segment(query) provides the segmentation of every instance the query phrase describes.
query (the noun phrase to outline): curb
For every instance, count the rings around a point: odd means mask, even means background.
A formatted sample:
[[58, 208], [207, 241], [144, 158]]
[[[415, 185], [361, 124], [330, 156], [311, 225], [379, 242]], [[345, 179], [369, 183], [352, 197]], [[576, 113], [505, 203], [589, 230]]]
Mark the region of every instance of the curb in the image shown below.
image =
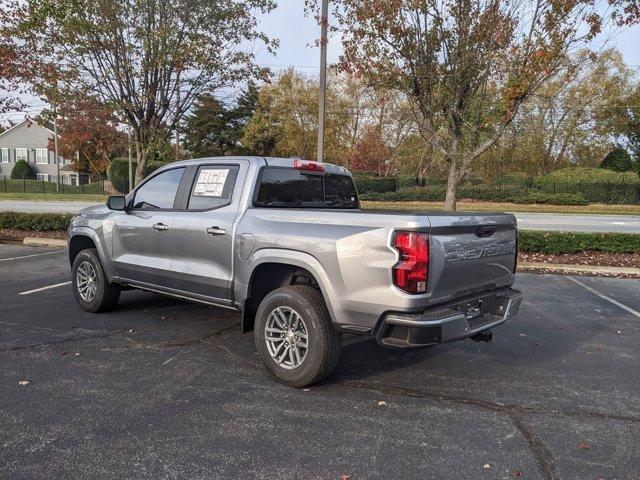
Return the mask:
[[530, 262], [518, 263], [518, 270], [525, 271], [533, 271], [544, 270], [549, 273], [580, 273], [626, 275], [640, 276], [640, 268], [628, 267], [601, 266], [562, 264]]
[[65, 239], [44, 238], [32, 237], [25, 237], [23, 240], [23, 244], [29, 246], [44, 246], [62, 248], [67, 248], [67, 240]]

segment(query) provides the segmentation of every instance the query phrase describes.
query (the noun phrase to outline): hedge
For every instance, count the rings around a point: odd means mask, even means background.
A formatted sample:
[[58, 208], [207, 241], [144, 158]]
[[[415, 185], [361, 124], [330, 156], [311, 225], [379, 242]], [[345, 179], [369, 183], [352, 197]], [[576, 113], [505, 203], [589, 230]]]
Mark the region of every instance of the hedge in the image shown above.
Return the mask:
[[628, 254], [633, 253], [640, 253], [640, 235], [636, 234], [608, 233], [584, 233], [550, 232], [519, 230], [519, 251], [529, 253], [561, 254], [565, 253], [570, 254], [588, 250], [612, 253]]
[[46, 213], [33, 213], [11, 212], [0, 212], [0, 228], [7, 229], [32, 230], [39, 231], [48, 231], [65, 230], [69, 227], [71, 219], [74, 216], [70, 214]]
[[[124, 158], [115, 158], [110, 163], [107, 169], [107, 176], [116, 190], [117, 190], [123, 193], [128, 193], [129, 172], [128, 159]], [[146, 177], [159, 168], [167, 164], [166, 162], [148, 162], [143, 172], [143, 177]], [[135, 173], [137, 166], [137, 162], [132, 160], [132, 173]]]
[[583, 167], [571, 167], [552, 172], [542, 177], [533, 180], [533, 187], [538, 190], [549, 193], [569, 193], [580, 192], [589, 202], [620, 204], [635, 204], [638, 200], [638, 194], [640, 187], [640, 178], [636, 172], [616, 172], [606, 169]]
[[374, 192], [382, 193], [385, 192], [395, 192], [398, 187], [398, 183], [396, 177], [369, 177], [355, 176], [354, 180], [359, 193]]
[[[458, 188], [458, 198], [467, 198], [476, 200], [517, 203], [524, 204], [540, 203], [562, 205], [585, 205], [589, 203], [580, 193], [573, 193], [551, 194], [536, 192], [518, 186], [501, 187], [486, 185], [478, 185], [476, 186], [462, 186]], [[433, 185], [422, 188], [418, 187], [397, 190], [393, 192], [370, 192], [360, 195], [360, 200], [381, 201], [443, 201], [445, 197], [446, 187], [439, 185]]]

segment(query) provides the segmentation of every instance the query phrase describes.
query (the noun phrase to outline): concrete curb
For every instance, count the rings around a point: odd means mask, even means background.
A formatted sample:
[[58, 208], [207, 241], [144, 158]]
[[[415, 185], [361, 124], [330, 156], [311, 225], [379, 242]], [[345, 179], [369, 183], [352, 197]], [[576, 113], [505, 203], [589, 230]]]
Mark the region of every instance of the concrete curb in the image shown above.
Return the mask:
[[518, 270], [525, 271], [529, 271], [544, 270], [553, 273], [580, 273], [629, 275], [640, 276], [640, 268], [628, 267], [600, 266], [583, 265], [561, 264], [534, 262], [523, 262], [518, 264]]
[[67, 248], [67, 239], [40, 238], [36, 237], [25, 237], [23, 240], [23, 244], [29, 246], [44, 246], [62, 248]]

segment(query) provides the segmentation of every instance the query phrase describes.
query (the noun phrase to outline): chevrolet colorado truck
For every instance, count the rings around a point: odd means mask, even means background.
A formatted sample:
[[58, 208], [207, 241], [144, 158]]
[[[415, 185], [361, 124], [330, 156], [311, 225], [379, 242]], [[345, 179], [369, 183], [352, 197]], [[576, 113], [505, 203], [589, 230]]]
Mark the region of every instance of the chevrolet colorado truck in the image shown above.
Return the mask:
[[513, 288], [517, 254], [516, 217], [498, 213], [428, 213], [361, 210], [352, 175], [342, 166], [296, 159], [250, 157], [220, 157], [175, 162], [156, 171], [126, 196], [110, 196], [106, 205], [84, 209], [72, 221], [69, 231], [69, 258], [72, 268], [72, 289], [78, 304], [88, 312], [102, 312], [116, 307], [122, 289], [137, 288], [241, 312], [242, 332], [253, 331], [256, 350], [269, 371], [285, 384], [301, 387], [327, 377], [339, 362], [342, 333], [373, 336], [381, 346], [395, 348], [427, 346], [461, 339], [490, 340], [492, 329], [514, 315], [520, 307], [522, 294]]

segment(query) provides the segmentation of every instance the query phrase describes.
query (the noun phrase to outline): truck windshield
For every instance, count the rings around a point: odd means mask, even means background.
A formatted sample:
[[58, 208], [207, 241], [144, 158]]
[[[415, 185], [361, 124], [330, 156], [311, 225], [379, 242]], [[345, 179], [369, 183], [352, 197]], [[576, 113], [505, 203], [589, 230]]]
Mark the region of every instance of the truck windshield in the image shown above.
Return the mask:
[[258, 193], [254, 202], [254, 206], [261, 207], [291, 207], [324, 208], [356, 209], [359, 208], [355, 185], [351, 176], [329, 173], [323, 174], [311, 173], [289, 168], [275, 167], [266, 167], [262, 171], [259, 181]]

